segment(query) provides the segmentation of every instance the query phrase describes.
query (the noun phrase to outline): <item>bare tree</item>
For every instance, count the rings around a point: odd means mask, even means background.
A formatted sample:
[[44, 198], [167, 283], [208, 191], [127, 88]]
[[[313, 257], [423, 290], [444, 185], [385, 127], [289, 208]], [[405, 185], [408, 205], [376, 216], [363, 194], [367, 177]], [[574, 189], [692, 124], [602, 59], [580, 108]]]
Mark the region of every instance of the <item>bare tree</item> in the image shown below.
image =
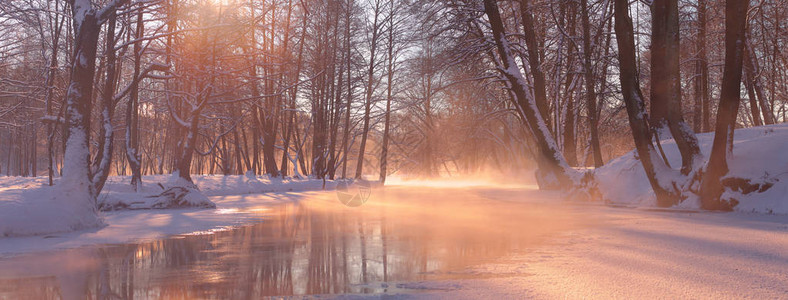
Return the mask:
[[115, 10], [126, 1], [120, 0], [111, 1], [99, 9], [94, 8], [92, 1], [86, 0], [72, 0], [68, 2], [71, 6], [74, 30], [76, 34], [74, 38], [74, 51], [70, 83], [66, 97], [66, 121], [68, 133], [66, 144], [63, 172], [63, 177], [58, 185], [63, 192], [57, 195], [58, 199], [73, 201], [76, 206], [82, 207], [87, 210], [97, 211], [96, 197], [98, 193], [91, 177], [89, 141], [90, 137], [90, 118], [97, 47], [101, 25], [115, 14]]
[[615, 0], [615, 28], [620, 68], [620, 83], [630, 125], [638, 157], [642, 165], [657, 199], [657, 204], [661, 206], [672, 206], [680, 199], [680, 194], [670, 182], [665, 182], [662, 176], [669, 168], [658, 155], [652, 141], [651, 130], [646, 119], [645, 105], [639, 83], [635, 52], [634, 31], [631, 17], [629, 15], [629, 0]]
[[586, 106], [588, 118], [588, 129], [590, 133], [590, 141], [594, 159], [594, 166], [598, 168], [604, 164], [602, 157], [599, 138], [598, 126], [597, 103], [597, 97], [595, 89], [596, 84], [591, 59], [593, 50], [591, 42], [590, 25], [587, 0], [581, 0], [581, 16], [583, 27], [583, 58], [584, 80], [586, 87]]
[[513, 55], [499, 11], [496, 1], [492, 0], [484, 0], [484, 11], [488, 18], [499, 58], [496, 59], [497, 69], [505, 80], [511, 92], [521, 116], [535, 139], [539, 151], [537, 161], [539, 168], [537, 177], [540, 182], [540, 188], [550, 189], [569, 188], [574, 187], [573, 178], [575, 171], [567, 165], [551, 134], [535, 100], [527, 91], [527, 84]]
[[356, 167], [355, 178], [361, 178], [363, 171], [364, 159], [370, 126], [371, 116], [371, 111], [374, 100], [374, 90], [377, 84], [376, 70], [378, 65], [377, 56], [378, 45], [381, 38], [382, 29], [385, 22], [383, 15], [384, 1], [380, 0], [373, 0], [372, 6], [372, 22], [369, 26], [369, 54], [367, 67], [364, 106], [364, 111], [362, 132], [362, 136], [359, 148], [358, 158]]
[[661, 128], [668, 127], [682, 155], [682, 165], [681, 170], [683, 174], [688, 174], [694, 169], [700, 153], [698, 143], [693, 131], [686, 123], [682, 117], [680, 70], [679, 41], [679, 25], [678, 0], [655, 0], [652, 5], [653, 12], [652, 17], [651, 64], [651, 108], [650, 125], [658, 133]]
[[731, 210], [737, 203], [728, 201], [720, 198], [723, 191], [721, 179], [728, 171], [727, 159], [732, 149], [732, 140], [739, 106], [744, 52], [746, 20], [746, 13], [749, 6], [749, 1], [740, 1], [726, 0], [725, 9], [725, 61], [720, 100], [712, 148], [707, 167], [701, 183], [701, 204], [704, 209], [715, 210]]

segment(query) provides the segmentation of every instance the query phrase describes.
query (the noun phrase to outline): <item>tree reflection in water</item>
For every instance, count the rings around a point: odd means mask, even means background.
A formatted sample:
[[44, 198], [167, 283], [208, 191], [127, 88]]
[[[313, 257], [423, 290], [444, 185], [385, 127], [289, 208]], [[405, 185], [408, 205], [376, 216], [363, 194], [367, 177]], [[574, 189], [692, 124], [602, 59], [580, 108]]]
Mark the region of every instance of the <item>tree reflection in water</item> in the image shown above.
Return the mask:
[[160, 240], [129, 244], [92, 247], [13, 257], [0, 260], [0, 299], [83, 299], [136, 299], [159, 298], [246, 299], [264, 296], [351, 293], [385, 293], [397, 285], [383, 283], [417, 280], [479, 276], [473, 272], [461, 272], [469, 266], [489, 261], [532, 245], [545, 236], [581, 222], [577, 215], [557, 215], [554, 208], [540, 205], [495, 201], [481, 197], [478, 191], [422, 188], [416, 191], [393, 189], [375, 192], [372, 200], [362, 207], [348, 208], [324, 193], [304, 201], [277, 206], [268, 211], [261, 223], [208, 234], [178, 236]]

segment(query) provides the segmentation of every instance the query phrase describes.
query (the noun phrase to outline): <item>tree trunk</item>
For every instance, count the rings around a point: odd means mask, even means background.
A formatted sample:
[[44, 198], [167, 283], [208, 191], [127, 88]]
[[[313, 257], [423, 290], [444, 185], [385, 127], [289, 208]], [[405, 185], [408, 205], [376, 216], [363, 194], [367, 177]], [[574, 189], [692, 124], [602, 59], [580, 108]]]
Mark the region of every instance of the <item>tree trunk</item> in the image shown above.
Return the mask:
[[750, 96], [753, 102], [757, 97], [754, 107], [760, 106], [760, 110], [756, 112], [759, 114], [762, 112], [764, 124], [769, 125], [775, 124], [774, 116], [771, 107], [766, 99], [765, 93], [758, 79], [761, 71], [760, 71], [756, 57], [751, 45], [749, 43], [745, 43], [743, 63], [746, 72], [745, 83], [747, 84], [748, 88], [753, 90], [753, 94], [755, 97]]
[[[97, 214], [96, 192], [91, 179], [89, 142], [90, 136], [90, 117], [91, 113], [96, 53], [102, 18], [92, 6], [91, 0], [74, 0], [71, 4], [75, 36], [73, 62], [70, 82], [66, 97], [66, 123], [68, 134], [64, 157], [63, 176], [58, 186], [60, 193], [56, 195], [57, 199], [69, 201], [80, 208]], [[77, 226], [91, 226], [99, 224], [100, 220], [96, 216], [95, 220], [84, 220]], [[115, 9], [115, 7], [105, 7], [104, 9]]]
[[371, 107], [373, 101], [375, 64], [377, 46], [380, 30], [379, 21], [379, 17], [381, 9], [381, 1], [375, 1], [374, 18], [372, 28], [372, 34], [370, 46], [370, 55], [368, 67], [367, 79], [365, 92], [364, 115], [363, 120], [362, 137], [359, 150], [356, 168], [355, 178], [361, 178], [363, 171], [363, 166], [367, 140], [369, 131]]
[[[284, 120], [283, 124], [284, 138], [282, 156], [280, 168], [280, 174], [283, 179], [288, 173], [289, 151], [293, 127], [293, 123], [296, 107], [295, 103], [298, 91], [298, 85], [296, 85], [290, 93], [285, 105], [289, 109], [282, 114]], [[298, 54], [296, 64], [296, 69], [292, 79], [293, 82], [298, 83], [303, 63], [303, 54], [306, 25], [307, 19], [305, 15], [302, 19]], [[292, 9], [292, 1], [288, 1], [287, 25], [286, 28], [289, 28]], [[289, 30], [286, 31], [284, 40], [285, 44], [289, 43]], [[283, 46], [284, 51], [289, 54], [289, 51], [286, 46]]]
[[[567, 48], [566, 70], [567, 74], [564, 84], [564, 95], [566, 102], [563, 135], [563, 144], [564, 154], [569, 165], [574, 166], [578, 166], [577, 156], [576, 133], [575, 134], [576, 118], [575, 98], [574, 96], [577, 79], [574, 68], [575, 62], [574, 60], [575, 54], [574, 40], [567, 38]], [[566, 10], [565, 14], [567, 19], [567, 31], [569, 36], [575, 36], [576, 32], [576, 12], [575, 3], [571, 2], [565, 2]]]
[[542, 69], [536, 30], [533, 13], [533, 6], [530, 0], [523, 0], [520, 6], [522, 23], [524, 32], [524, 36], [528, 54], [528, 61], [533, 80], [533, 87], [535, 100], [537, 109], [546, 124], [550, 124], [549, 111], [549, 107], [547, 103], [546, 86], [544, 76]]
[[244, 170], [243, 166], [242, 157], [244, 154], [241, 147], [241, 143], [237, 128], [233, 131], [233, 135], [235, 150], [235, 161], [236, 159], [235, 174], [238, 175], [242, 175], [244, 174]]
[[331, 10], [333, 18], [333, 23], [331, 27], [333, 38], [331, 48], [335, 50], [330, 52], [331, 68], [330, 92], [327, 96], [330, 100], [328, 112], [330, 113], [328, 125], [329, 134], [328, 141], [328, 147], [327, 174], [328, 178], [332, 180], [335, 178], [337, 166], [337, 146], [339, 130], [339, 120], [341, 117], [343, 81], [344, 79], [345, 66], [344, 62], [340, 56], [339, 46], [340, 36], [340, 17], [339, 8]]
[[673, 189], [669, 183], [661, 181], [659, 174], [670, 170], [659, 157], [654, 146], [651, 141], [650, 129], [645, 118], [645, 106], [639, 84], [635, 52], [634, 33], [632, 21], [629, 15], [629, 0], [615, 0], [615, 30], [618, 47], [620, 67], [620, 73], [619, 77], [628, 117], [637, 153], [651, 186], [655, 193], [658, 206], [667, 207], [676, 204], [679, 199], [679, 193]]
[[176, 170], [180, 178], [190, 183], [193, 183], [192, 179], [190, 175], [191, 171], [191, 165], [196, 141], [199, 122], [200, 111], [196, 110], [191, 112], [187, 129], [186, 136], [182, 139], [183, 143], [177, 158]]
[[351, 127], [350, 120], [350, 113], [352, 106], [352, 101], [353, 91], [351, 75], [352, 75], [351, 69], [352, 53], [350, 40], [351, 30], [351, 14], [354, 1], [352, 0], [348, 0], [346, 3], [345, 26], [345, 42], [344, 40], [346, 54], [345, 61], [347, 70], [347, 78], [346, 82], [347, 88], [347, 93], [345, 105], [344, 125], [342, 143], [343, 158], [342, 159], [342, 178], [347, 178], [347, 164], [349, 157], [349, 135]]
[[676, 0], [654, 0], [651, 5], [652, 11], [652, 25], [651, 46], [650, 51], [651, 55], [650, 92], [650, 115], [649, 123], [653, 130], [659, 130], [667, 126], [668, 109], [672, 102], [671, 96], [674, 96], [674, 91], [671, 91], [673, 81], [678, 79], [670, 78], [671, 67], [665, 65], [672, 60], [668, 56], [668, 50], [671, 40], [668, 33], [668, 6], [670, 2]]
[[574, 170], [567, 165], [550, 132], [545, 121], [540, 112], [535, 100], [528, 95], [526, 82], [513, 56], [500, 15], [497, 4], [495, 0], [484, 0], [484, 7], [485, 13], [488, 17], [492, 30], [494, 40], [500, 60], [498, 69], [507, 82], [526, 125], [536, 141], [539, 151], [537, 161], [539, 165], [538, 177], [541, 189], [568, 189], [573, 187], [573, 180]]
[[[131, 184], [136, 192], [142, 192], [142, 183], [141, 156], [138, 149], [139, 147], [139, 84], [137, 80], [131, 87], [130, 94], [126, 109], [126, 134], [125, 139], [126, 157], [132, 173]], [[136, 19], [135, 39], [137, 39], [133, 46], [134, 64], [133, 78], [138, 78], [140, 74], [141, 56], [143, 51], [141, 41], [138, 40], [143, 36], [144, 29], [142, 5]]]
[[381, 148], [380, 163], [380, 173], [379, 180], [381, 184], [385, 184], [388, 166], [388, 153], [391, 110], [392, 92], [394, 73], [394, 41], [395, 37], [394, 30], [394, 2], [391, 2], [392, 8], [389, 16], [388, 33], [387, 73], [386, 106], [383, 135]]
[[684, 120], [682, 114], [679, 42], [679, 23], [678, 0], [655, 0], [652, 5], [653, 9], [652, 23], [651, 90], [651, 127], [656, 130], [667, 127], [676, 142], [682, 157], [682, 174], [689, 174], [695, 167], [696, 161], [699, 157], [700, 152], [697, 140], [694, 133]]
[[113, 144], [114, 131], [111, 122], [114, 114], [115, 106], [114, 100], [117, 80], [117, 60], [114, 48], [115, 46], [115, 39], [116, 15], [113, 11], [109, 16], [106, 37], [107, 65], [105, 82], [101, 105], [102, 107], [101, 119], [102, 125], [99, 131], [99, 136], [97, 157], [94, 161], [93, 176], [92, 180], [96, 194], [100, 193], [109, 174], [111, 161], [113, 153]]
[[[262, 130], [262, 155], [264, 172], [271, 177], [275, 177], [279, 176], [279, 172], [275, 156], [277, 134], [278, 105], [277, 101], [278, 97], [270, 97], [260, 98], [260, 93], [257, 81], [257, 67], [256, 62], [250, 70], [250, 76], [253, 83], [252, 88], [253, 97], [258, 100], [262, 109], [258, 110], [259, 114], [260, 127]], [[263, 34], [263, 51], [267, 51], [274, 52], [273, 31], [275, 27], [276, 17], [274, 9], [269, 7], [271, 11], [271, 18], [262, 20], [271, 29], [271, 36], [268, 38]], [[268, 95], [273, 94], [274, 86], [274, 81], [270, 79], [269, 68], [264, 68], [262, 76], [264, 77], [263, 82], [264, 92]], [[252, 53], [256, 56], [257, 51], [254, 40], [252, 43]], [[270, 61], [270, 57], [263, 56], [263, 61], [266, 62]]]
[[694, 131], [699, 132], [706, 132], [710, 131], [709, 89], [708, 83], [709, 79], [706, 44], [706, 37], [707, 33], [706, 26], [706, 0], [698, 0], [697, 13], [697, 25], [698, 29], [696, 37], [697, 41], [696, 47], [697, 55], [695, 65], [694, 95], [695, 101], [694, 105], [693, 120]]
[[597, 168], [601, 167], [604, 163], [601, 152], [598, 129], [597, 98], [595, 88], [595, 83], [592, 66], [591, 57], [593, 49], [591, 49], [590, 24], [587, 0], [581, 0], [581, 11], [583, 27], [583, 44], [584, 70], [586, 89], [586, 106], [588, 117], [588, 123], [590, 135], [590, 140], [594, 161], [594, 166]]
[[727, 0], [725, 7], [725, 56], [720, 103], [717, 115], [713, 144], [706, 171], [701, 183], [701, 205], [704, 209], [713, 210], [731, 210], [738, 203], [734, 200], [730, 201], [720, 198], [724, 190], [720, 180], [728, 171], [727, 157], [729, 156], [729, 149], [728, 145], [732, 140], [740, 98], [740, 89], [741, 85], [743, 56], [745, 38], [746, 14], [749, 5], [749, 1], [741, 1]]
[[[62, 26], [64, 20], [58, 13], [54, 18], [54, 29], [49, 69], [47, 74], [46, 85], [47, 88], [45, 102], [47, 116], [52, 116], [52, 112], [53, 104], [55, 76], [57, 72], [59, 43]], [[54, 168], [54, 142], [56, 127], [56, 123], [46, 123], [47, 131], [47, 167], [48, 185], [53, 186]], [[60, 1], [55, 1], [55, 11], [59, 13], [60, 11], [59, 5]]]
[[750, 115], [752, 120], [753, 126], [762, 126], [763, 124], [760, 114], [760, 109], [758, 105], [758, 100], [756, 96], [755, 90], [753, 86], [753, 80], [754, 76], [752, 66], [746, 62], [748, 61], [749, 57], [745, 49], [744, 54], [744, 79], [745, 87], [747, 92], [750, 109]]

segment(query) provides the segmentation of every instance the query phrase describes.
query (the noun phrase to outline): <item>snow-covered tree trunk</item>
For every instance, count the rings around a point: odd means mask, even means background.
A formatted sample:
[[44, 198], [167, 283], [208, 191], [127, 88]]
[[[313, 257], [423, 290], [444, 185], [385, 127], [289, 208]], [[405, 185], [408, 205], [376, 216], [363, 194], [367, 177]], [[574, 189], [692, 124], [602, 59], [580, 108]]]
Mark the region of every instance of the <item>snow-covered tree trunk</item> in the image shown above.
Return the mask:
[[538, 146], [538, 155], [537, 162], [539, 166], [537, 177], [541, 188], [548, 189], [568, 189], [574, 186], [576, 171], [567, 164], [545, 122], [535, 100], [527, 91], [527, 84], [517, 64], [508, 40], [506, 38], [506, 34], [496, 1], [492, 0], [484, 0], [484, 9], [490, 23], [499, 58], [497, 62], [499, 71], [506, 81], [514, 97], [517, 106]]
[[76, 211], [82, 213], [72, 226], [74, 229], [97, 226], [102, 222], [98, 217], [96, 200], [97, 194], [91, 178], [89, 141], [90, 135], [90, 118], [92, 105], [93, 85], [97, 45], [101, 24], [123, 1], [113, 1], [109, 3], [101, 10], [96, 10], [90, 0], [70, 0], [75, 35], [74, 40], [72, 67], [70, 81], [66, 96], [66, 123], [67, 135], [64, 158], [62, 179], [57, 186], [58, 192], [55, 196], [56, 201], [65, 201], [72, 202]]
[[67, 138], [63, 171], [63, 179], [59, 186], [68, 192], [80, 193], [74, 196], [84, 199], [73, 199], [73, 201], [88, 201], [82, 204], [88, 207], [95, 206], [95, 196], [90, 179], [90, 157], [89, 147], [90, 117], [95, 69], [96, 48], [100, 29], [100, 25], [90, 2], [85, 0], [72, 2], [72, 10], [75, 33], [74, 57], [70, 82], [66, 97], [66, 110]]

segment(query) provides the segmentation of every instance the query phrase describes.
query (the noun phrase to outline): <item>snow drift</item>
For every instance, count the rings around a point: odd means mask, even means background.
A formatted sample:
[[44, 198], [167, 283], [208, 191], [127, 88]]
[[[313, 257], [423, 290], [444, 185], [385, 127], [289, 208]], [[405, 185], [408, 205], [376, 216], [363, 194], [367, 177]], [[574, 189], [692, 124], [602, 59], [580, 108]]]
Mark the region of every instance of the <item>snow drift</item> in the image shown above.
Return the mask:
[[[729, 183], [722, 199], [735, 199], [739, 204], [734, 208], [736, 211], [766, 213], [788, 214], [788, 160], [788, 124], [762, 126], [735, 130], [733, 153], [729, 160], [730, 171], [723, 179], [723, 183]], [[603, 200], [610, 203], [639, 206], [656, 206], [656, 198], [634, 150], [609, 162], [605, 166], [593, 171]], [[675, 167], [681, 165], [681, 156], [673, 139], [662, 140], [663, 149], [671, 165]], [[714, 135], [714, 132], [697, 135], [703, 157], [703, 164], [706, 164]], [[700, 208], [700, 202], [691, 198], [677, 205], [682, 208]]]
[[88, 205], [89, 199], [82, 201], [61, 201], [64, 199], [84, 197], [88, 196], [56, 186], [51, 187], [47, 186], [31, 189], [0, 189], [0, 237], [58, 233], [100, 227], [104, 224], [95, 207]]

